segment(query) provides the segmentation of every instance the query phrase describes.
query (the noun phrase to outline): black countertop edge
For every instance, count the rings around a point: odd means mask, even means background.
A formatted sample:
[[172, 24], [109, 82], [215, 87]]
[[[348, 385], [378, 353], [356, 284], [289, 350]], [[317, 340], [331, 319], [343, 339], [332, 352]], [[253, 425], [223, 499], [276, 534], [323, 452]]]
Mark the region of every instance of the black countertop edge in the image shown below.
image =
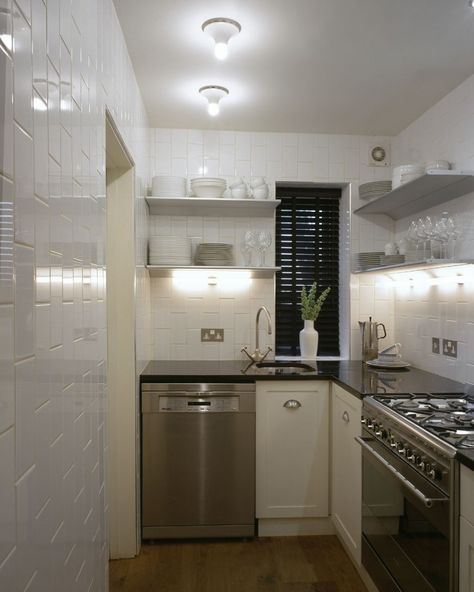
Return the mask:
[[464, 465], [473, 471], [474, 471], [474, 450], [458, 450], [456, 454], [456, 458]]

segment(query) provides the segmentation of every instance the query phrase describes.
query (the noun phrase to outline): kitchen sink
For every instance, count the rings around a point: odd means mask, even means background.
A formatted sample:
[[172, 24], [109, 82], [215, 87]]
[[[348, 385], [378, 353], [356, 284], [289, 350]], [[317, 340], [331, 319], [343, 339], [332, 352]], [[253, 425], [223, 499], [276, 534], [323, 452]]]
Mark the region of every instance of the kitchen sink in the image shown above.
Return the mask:
[[298, 362], [287, 361], [289, 362], [279, 361], [259, 362], [254, 365], [259, 369], [266, 372], [270, 374], [299, 374], [307, 372], [313, 372], [317, 369], [307, 364]]

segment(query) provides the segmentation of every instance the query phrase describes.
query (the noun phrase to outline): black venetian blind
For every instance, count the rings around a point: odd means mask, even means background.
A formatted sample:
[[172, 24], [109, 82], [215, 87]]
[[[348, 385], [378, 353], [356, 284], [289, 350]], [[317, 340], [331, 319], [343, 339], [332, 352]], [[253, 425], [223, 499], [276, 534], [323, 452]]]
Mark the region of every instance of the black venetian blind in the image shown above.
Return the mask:
[[318, 287], [318, 294], [327, 287], [331, 286], [331, 292], [324, 304], [315, 326], [319, 333], [319, 342], [318, 355], [339, 356], [339, 207], [341, 193], [339, 189], [327, 188], [277, 187], [277, 199], [281, 200], [281, 205], [277, 208], [275, 245], [276, 251], [276, 265], [283, 269], [277, 274], [276, 307], [276, 354], [281, 355], [299, 355], [299, 332], [303, 327], [299, 303], [302, 285], [310, 286], [316, 280]]

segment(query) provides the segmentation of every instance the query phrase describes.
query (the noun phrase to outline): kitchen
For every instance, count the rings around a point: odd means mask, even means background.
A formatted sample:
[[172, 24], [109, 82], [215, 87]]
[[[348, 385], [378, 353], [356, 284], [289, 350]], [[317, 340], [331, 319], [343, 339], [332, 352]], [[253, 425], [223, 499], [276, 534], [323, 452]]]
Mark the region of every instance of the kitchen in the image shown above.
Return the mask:
[[[139, 492], [134, 483], [139, 477], [139, 378], [150, 361], [156, 361], [164, 384], [190, 361], [199, 361], [192, 374], [207, 384], [221, 371], [235, 379], [235, 370], [225, 369], [227, 361], [244, 361], [243, 346], [253, 353], [256, 312], [263, 305], [270, 311], [274, 331], [270, 337], [261, 316], [260, 349], [272, 346], [278, 325], [273, 277], [247, 278], [239, 293], [225, 293], [225, 285], [196, 286], [190, 295], [168, 278], [156, 277], [146, 268], [148, 237], [186, 234], [210, 242], [237, 242], [243, 229], [272, 230], [272, 244], [265, 254], [268, 267], [275, 262], [274, 211], [256, 216], [249, 205], [245, 215], [153, 214], [146, 203], [153, 176], [222, 177], [228, 182], [264, 176], [272, 194], [299, 183], [340, 188], [339, 329], [340, 363], [320, 360], [310, 380], [288, 379], [292, 390], [325, 388], [327, 426], [325, 499], [331, 501], [335, 449], [327, 411], [336, 409], [335, 385], [348, 392], [374, 392], [374, 384], [394, 392], [462, 392], [450, 382], [474, 383], [474, 312], [471, 265], [432, 267], [393, 273], [352, 273], [355, 254], [385, 252], [385, 245], [403, 240], [413, 219], [442, 217], [444, 211], [462, 221], [457, 256], [463, 262], [473, 258], [472, 189], [399, 219], [383, 214], [353, 214], [353, 209], [372, 206], [357, 195], [360, 184], [391, 179], [394, 166], [446, 160], [459, 172], [474, 169], [471, 48], [474, 12], [467, 2], [412, 2], [399, 5], [363, 1], [357, 9], [302, 1], [290, 13], [283, 3], [258, 2], [256, 6], [211, 3], [195, 8], [186, 3], [130, 3], [117, 1], [7, 0], [0, 12], [0, 53], [2, 77], [2, 151], [0, 155], [1, 206], [3, 211], [0, 295], [1, 332], [0, 457], [3, 478], [0, 490], [0, 588], [7, 590], [107, 590], [110, 556], [129, 557], [137, 552]], [[110, 154], [107, 130], [112, 129], [134, 174], [135, 235], [126, 239], [136, 246], [136, 260], [126, 262], [135, 279], [134, 305], [126, 310], [134, 359], [128, 377], [129, 390], [119, 419], [129, 423], [113, 425], [106, 401], [114, 401], [113, 373], [107, 379], [107, 339], [112, 277], [107, 276], [109, 306], [105, 307], [106, 225], [106, 180]], [[371, 317], [386, 326], [385, 346], [399, 342], [410, 370], [382, 374], [387, 386], [362, 369], [359, 322]], [[239, 21], [243, 29], [230, 41], [227, 61], [218, 64], [201, 23], [222, 15]], [[461, 463], [467, 495], [461, 492], [461, 573], [472, 573], [472, 471]], [[211, 119], [198, 89], [209, 84], [229, 86], [218, 117]], [[334, 528], [327, 510], [323, 534], [306, 539], [315, 556], [333, 545]], [[313, 71], [316, 66], [307, 56], [308, 47], [324, 58], [314, 85], [296, 76], [295, 59]], [[202, 343], [199, 335], [202, 328], [224, 329], [223, 343]], [[376, 166], [368, 159], [374, 147], [384, 147], [387, 166]], [[443, 339], [457, 344], [457, 358], [445, 354]], [[361, 399], [339, 393], [343, 405], [361, 406]], [[301, 576], [287, 584], [309, 588], [311, 581]], [[256, 377], [257, 396], [271, 381]], [[469, 574], [458, 589], [473, 590]], [[348, 41], [344, 46], [334, 40], [335, 29]], [[433, 353], [433, 338], [440, 340], [441, 353]], [[154, 53], [145, 47], [162, 39]], [[338, 550], [341, 564], [351, 557]], [[181, 66], [181, 83], [172, 73]], [[119, 550], [122, 542], [134, 552]], [[349, 92], [340, 93], [342, 79]], [[409, 382], [423, 376], [422, 385]], [[267, 589], [282, 587], [275, 580]], [[158, 83], [158, 99], [151, 87]]]

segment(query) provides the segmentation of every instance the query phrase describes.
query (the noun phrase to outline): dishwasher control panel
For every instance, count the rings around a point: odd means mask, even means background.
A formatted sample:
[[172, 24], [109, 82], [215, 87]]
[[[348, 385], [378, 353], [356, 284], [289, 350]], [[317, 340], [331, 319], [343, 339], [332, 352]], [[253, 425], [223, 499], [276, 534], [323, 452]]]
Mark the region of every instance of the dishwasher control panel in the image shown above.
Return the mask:
[[159, 411], [164, 413], [169, 412], [178, 413], [187, 412], [201, 413], [212, 412], [239, 412], [239, 397], [231, 395], [229, 396], [209, 396], [209, 393], [198, 393], [194, 396], [169, 396], [163, 395], [159, 397]]

